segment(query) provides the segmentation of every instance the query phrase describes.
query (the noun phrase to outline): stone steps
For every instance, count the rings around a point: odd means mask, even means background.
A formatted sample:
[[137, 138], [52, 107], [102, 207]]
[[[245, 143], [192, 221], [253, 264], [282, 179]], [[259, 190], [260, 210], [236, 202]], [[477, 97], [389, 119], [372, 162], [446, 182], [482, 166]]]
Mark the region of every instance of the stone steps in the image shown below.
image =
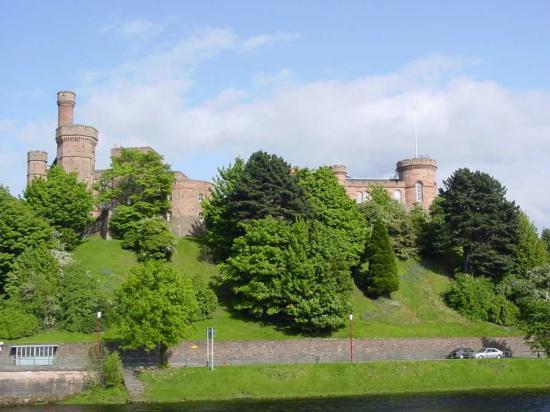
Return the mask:
[[145, 386], [138, 378], [139, 372], [136, 370], [127, 368], [123, 368], [123, 374], [124, 384], [128, 392], [130, 402], [134, 403], [137, 402], [145, 402], [145, 397], [144, 393], [145, 391]]

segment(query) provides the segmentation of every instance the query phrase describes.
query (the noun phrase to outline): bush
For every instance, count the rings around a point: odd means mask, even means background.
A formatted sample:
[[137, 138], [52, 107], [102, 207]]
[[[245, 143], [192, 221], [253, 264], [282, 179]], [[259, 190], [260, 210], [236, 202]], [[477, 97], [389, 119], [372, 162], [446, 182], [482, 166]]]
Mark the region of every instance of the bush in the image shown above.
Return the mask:
[[10, 340], [32, 335], [38, 331], [40, 327], [40, 322], [34, 315], [26, 313], [20, 308], [13, 306], [7, 306], [0, 309], [0, 338]]
[[459, 274], [446, 293], [445, 298], [449, 305], [468, 318], [492, 322], [503, 325], [509, 325], [514, 323], [517, 316], [518, 310], [516, 306], [505, 298], [504, 295], [497, 293], [493, 284], [490, 280], [484, 277], [475, 277], [465, 274]]
[[139, 221], [134, 228], [129, 230], [125, 235], [123, 241], [123, 247], [131, 249], [136, 252], [139, 261], [156, 260], [169, 260], [176, 247], [176, 239], [168, 227], [167, 222], [162, 218], [159, 217], [155, 218], [146, 218]]
[[368, 292], [378, 296], [388, 296], [394, 291], [398, 290], [399, 286], [399, 280], [397, 272], [397, 266], [395, 262], [395, 257], [391, 247], [390, 240], [385, 226], [381, 220], [376, 220], [374, 224], [372, 235], [367, 250], [369, 266], [369, 272], [367, 281], [368, 287]]
[[218, 304], [218, 300], [215, 292], [198, 276], [192, 277], [193, 286], [198, 305], [197, 320], [209, 319], [216, 308]]
[[108, 352], [107, 349], [103, 358], [102, 367], [103, 383], [104, 387], [109, 388], [117, 387], [121, 386], [123, 381], [122, 368], [122, 364], [120, 356], [118, 352]]

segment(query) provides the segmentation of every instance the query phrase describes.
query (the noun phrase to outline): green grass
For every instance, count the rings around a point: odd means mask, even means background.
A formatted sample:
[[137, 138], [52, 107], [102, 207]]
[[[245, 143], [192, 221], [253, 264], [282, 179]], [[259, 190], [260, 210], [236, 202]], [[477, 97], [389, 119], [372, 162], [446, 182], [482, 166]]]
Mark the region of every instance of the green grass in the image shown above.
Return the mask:
[[106, 389], [100, 388], [95, 388], [84, 391], [63, 401], [62, 404], [123, 404], [128, 402], [128, 393], [124, 387], [119, 387], [115, 388]]
[[[353, 323], [354, 336], [358, 338], [406, 337], [506, 336], [520, 334], [519, 330], [499, 326], [485, 322], [468, 320], [446, 306], [441, 296], [451, 282], [447, 277], [433, 271], [415, 261], [398, 262], [400, 278], [400, 289], [392, 295], [392, 299], [371, 300], [356, 288], [352, 296], [354, 318]], [[121, 248], [118, 240], [105, 241], [95, 236], [88, 239], [74, 251], [74, 255], [84, 267], [98, 277], [106, 291], [110, 293], [123, 282], [130, 267], [137, 263], [134, 254]], [[290, 335], [270, 324], [255, 321], [230, 313], [225, 307], [219, 306], [211, 319], [197, 323], [190, 339], [203, 339], [206, 326], [214, 326], [217, 330], [217, 338], [223, 340], [269, 340], [298, 338], [302, 335]], [[189, 238], [179, 239], [171, 264], [177, 270], [190, 276], [198, 275], [208, 281], [217, 271], [216, 266], [200, 258], [200, 247], [196, 240]], [[57, 331], [47, 331], [29, 338], [24, 338], [19, 342], [92, 342], [96, 340], [95, 334], [74, 334]], [[347, 327], [333, 333], [331, 337], [346, 337], [348, 333]], [[117, 335], [116, 330], [109, 330], [104, 335], [104, 339], [116, 339]]]
[[213, 400], [279, 398], [298, 398], [400, 393], [449, 392], [491, 389], [532, 389], [539, 388], [550, 389], [550, 360], [546, 359], [441, 361], [390, 361], [353, 364], [285, 365], [220, 367], [211, 372], [205, 368], [189, 368], [146, 371], [140, 377], [146, 385], [145, 397], [152, 402], [172, 402], [194, 400]]

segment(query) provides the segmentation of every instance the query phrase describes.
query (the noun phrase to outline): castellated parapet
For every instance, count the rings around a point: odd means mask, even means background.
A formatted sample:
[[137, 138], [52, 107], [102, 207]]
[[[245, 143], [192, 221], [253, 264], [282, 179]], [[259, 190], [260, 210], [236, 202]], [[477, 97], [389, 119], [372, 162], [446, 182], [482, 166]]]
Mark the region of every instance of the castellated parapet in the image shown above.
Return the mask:
[[330, 168], [332, 172], [337, 178], [338, 182], [345, 187], [347, 175], [347, 167], [344, 165], [331, 165]]
[[46, 178], [47, 172], [47, 168], [48, 154], [43, 151], [29, 151], [27, 154], [27, 185], [31, 183], [34, 179], [41, 178]]

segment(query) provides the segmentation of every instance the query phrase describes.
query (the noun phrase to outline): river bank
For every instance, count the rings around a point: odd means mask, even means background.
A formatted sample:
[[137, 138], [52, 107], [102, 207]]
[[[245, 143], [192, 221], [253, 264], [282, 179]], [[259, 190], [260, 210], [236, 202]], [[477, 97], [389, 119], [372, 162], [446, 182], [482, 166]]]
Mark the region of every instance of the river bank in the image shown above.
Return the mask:
[[[388, 361], [347, 364], [232, 366], [215, 368], [214, 372], [204, 368], [179, 368], [143, 371], [139, 377], [145, 385], [144, 399], [148, 402], [163, 403], [189, 401], [215, 401], [245, 399], [277, 399], [331, 397], [391, 394], [442, 393], [488, 390], [518, 389], [529, 390], [537, 389], [550, 390], [550, 359], [496, 359], [492, 360]], [[103, 391], [85, 393], [66, 401], [73, 404], [92, 403], [119, 403], [116, 398]], [[125, 394], [120, 393], [120, 404], [126, 401]]]

